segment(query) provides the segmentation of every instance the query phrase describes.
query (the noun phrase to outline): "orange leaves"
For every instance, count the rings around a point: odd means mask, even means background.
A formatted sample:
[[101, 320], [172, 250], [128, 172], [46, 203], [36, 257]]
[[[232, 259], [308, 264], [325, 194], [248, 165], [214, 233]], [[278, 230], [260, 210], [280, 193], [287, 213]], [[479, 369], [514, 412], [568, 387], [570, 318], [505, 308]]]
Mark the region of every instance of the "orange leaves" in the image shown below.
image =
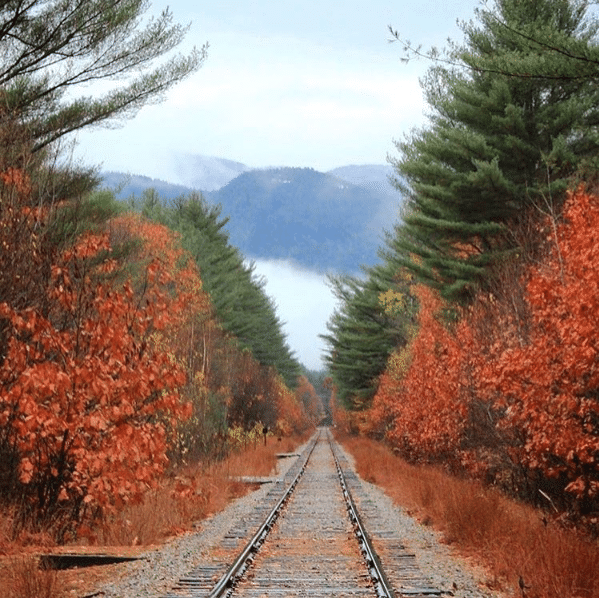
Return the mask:
[[[152, 346], [148, 338], [158, 317], [155, 305], [150, 301], [144, 306], [128, 285], [117, 291], [92, 280], [92, 258], [109, 249], [106, 236], [87, 235], [63, 254], [59, 263], [55, 264], [49, 296], [53, 301], [48, 318], [31, 309], [18, 311], [5, 304], [0, 304], [0, 316], [8, 325], [9, 338], [4, 361], [0, 369], [0, 418], [20, 457], [20, 482], [38, 489], [32, 496], [42, 497], [38, 509], [49, 509], [60, 501], [79, 501], [108, 508], [116, 495], [122, 500], [130, 499], [147, 487], [166, 464], [165, 425], [188, 414], [187, 406], [181, 404], [177, 389], [185, 380], [185, 374], [164, 353]], [[160, 317], [166, 327], [169, 322], [169, 299], [162, 294], [164, 306]], [[151, 286], [146, 290], [149, 298], [161, 292]], [[155, 275], [160, 276], [160, 266], [154, 266]]]
[[531, 335], [526, 345], [512, 348], [503, 352], [494, 364], [495, 376], [500, 382], [496, 389], [485, 388], [487, 394], [500, 393], [502, 402], [507, 408], [504, 425], [516, 427], [526, 438], [518, 456], [523, 463], [550, 476], [564, 475], [568, 482], [566, 490], [581, 497], [597, 496], [596, 481], [599, 473], [595, 465], [599, 457], [599, 345], [596, 315], [599, 311], [599, 245], [595, 242], [599, 223], [599, 198], [579, 190], [570, 194], [564, 210], [564, 222], [557, 228], [558, 240], [548, 260], [541, 266], [531, 270], [527, 288], [532, 317]]
[[[85, 234], [78, 238], [74, 245], [71, 249], [64, 251], [62, 256], [64, 263], [70, 263], [83, 260], [97, 256], [102, 251], [110, 251], [111, 249], [108, 238], [108, 234]], [[60, 271], [65, 272], [64, 269]]]
[[[428, 460], [452, 455], [459, 460], [459, 450], [461, 436], [465, 423], [465, 410], [462, 404], [461, 385], [463, 375], [461, 360], [465, 335], [459, 340], [439, 322], [436, 315], [441, 305], [440, 300], [432, 291], [421, 286], [417, 291], [420, 302], [419, 324], [418, 333], [400, 354], [392, 354], [389, 365], [392, 369], [381, 377], [378, 390], [373, 402], [372, 413], [379, 423], [388, 427], [387, 434], [388, 439], [412, 458]], [[410, 366], [397, 369], [398, 360]]]
[[29, 177], [23, 170], [9, 166], [4, 172], [0, 172], [0, 180], [5, 186], [14, 188], [19, 195], [26, 195], [30, 193], [31, 189], [31, 185]]
[[555, 240], [543, 262], [525, 271], [525, 286], [512, 292], [522, 304], [518, 309], [500, 303], [493, 297], [480, 295], [451, 330], [436, 319], [441, 303], [429, 288], [419, 290], [420, 308], [418, 333], [408, 346], [395, 354], [380, 382], [371, 412], [373, 421], [386, 429], [388, 438], [408, 456], [422, 460], [440, 459], [451, 464], [459, 460], [478, 475], [482, 465], [504, 478], [527, 467], [541, 477], [558, 479], [562, 490], [587, 501], [599, 499], [599, 338], [597, 317], [599, 306], [599, 198], [580, 189], [569, 194]]

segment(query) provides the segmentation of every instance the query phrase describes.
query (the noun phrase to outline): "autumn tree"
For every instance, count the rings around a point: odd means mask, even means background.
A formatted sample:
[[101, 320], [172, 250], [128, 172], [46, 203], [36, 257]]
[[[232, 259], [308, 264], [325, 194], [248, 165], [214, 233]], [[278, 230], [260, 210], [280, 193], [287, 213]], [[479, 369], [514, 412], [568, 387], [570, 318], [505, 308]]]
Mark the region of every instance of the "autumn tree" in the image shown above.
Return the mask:
[[[148, 0], [8, 0], [0, 5], [0, 90], [3, 105], [9, 115], [16, 115], [26, 127], [32, 139], [32, 150], [36, 152], [72, 131], [131, 115], [143, 105], [159, 98], [173, 85], [195, 71], [204, 61], [207, 49], [194, 50], [187, 56], [175, 56], [156, 64], [182, 41], [187, 28], [173, 23], [172, 13], [166, 8], [158, 17], [147, 19], [143, 25], [143, 17], [149, 7]], [[119, 81], [112, 89], [92, 97], [77, 94], [82, 86], [107, 81]]]
[[22, 502], [25, 496], [24, 514], [31, 513], [44, 525], [52, 524], [57, 537], [61, 538], [86, 516], [137, 497], [163, 470], [166, 464], [166, 424], [171, 418], [184, 417], [187, 412], [176, 390], [185, 380], [184, 372], [162, 351], [153, 345], [153, 333], [170, 324], [178, 311], [157, 283], [166, 275], [156, 262], [149, 265], [147, 291], [141, 301], [128, 284], [120, 290], [94, 280], [92, 273], [96, 267], [108, 273], [115, 265], [112, 261], [94, 262], [100, 251], [109, 251], [107, 236], [85, 235], [53, 265], [47, 317], [32, 307], [16, 311], [4, 302], [0, 306], [2, 319], [10, 331], [7, 350], [0, 367], [0, 446], [5, 457], [2, 477], [12, 485], [3, 492]]
[[407, 458], [420, 462], [438, 462], [497, 485], [518, 497], [534, 503], [561, 508], [593, 525], [592, 512], [596, 512], [599, 496], [596, 462], [599, 455], [597, 386], [598, 352], [594, 314], [598, 284], [595, 265], [599, 202], [597, 195], [582, 188], [568, 194], [561, 221], [547, 220], [543, 229], [544, 258], [522, 269], [522, 281], [504, 281], [518, 288], [523, 305], [498, 300], [493, 294], [479, 292], [471, 304], [459, 310], [459, 319], [448, 321], [443, 312], [444, 301], [427, 286], [419, 290], [420, 307], [416, 333], [406, 346], [397, 348], [389, 358], [370, 409], [368, 431], [384, 437]]
[[[2, 334], [0, 413], [0, 495], [3, 501], [13, 501], [41, 525], [49, 525], [58, 538], [74, 531], [78, 522], [140, 495], [161, 474], [178, 439], [182, 421], [190, 414], [186, 404], [205, 389], [201, 375], [204, 358], [189, 350], [195, 334], [208, 307], [194, 261], [177, 244], [176, 236], [164, 227], [123, 216], [113, 219], [118, 210], [113, 195], [100, 191], [78, 202], [62, 202], [54, 206], [36, 203], [30, 198], [36, 185], [25, 171], [10, 167], [0, 174], [0, 206], [4, 226], [0, 229], [2, 244], [3, 276], [8, 283], [2, 296], [0, 329]], [[13, 267], [16, 257], [21, 267]]]
[[571, 176], [584, 160], [594, 158], [599, 143], [594, 132], [598, 120], [596, 83], [588, 77], [564, 79], [560, 78], [512, 77], [502, 73], [499, 65], [513, 63], [531, 72], [543, 68], [560, 73], [559, 61], [572, 61], [560, 52], [551, 52], [530, 39], [565, 40], [592, 56], [597, 55], [596, 38], [598, 25], [586, 17], [586, 3], [557, 0], [532, 1], [498, 0], [493, 7], [477, 11], [478, 22], [462, 24], [465, 42], [450, 49], [451, 64], [438, 63], [429, 68], [423, 87], [431, 112], [429, 125], [398, 142], [399, 157], [392, 161], [405, 184], [397, 180], [407, 199], [408, 208], [403, 225], [397, 232], [405, 263], [424, 281], [452, 300], [465, 300], [473, 297], [478, 287], [484, 288], [494, 266], [504, 260], [507, 252], [519, 247], [511, 231], [520, 218], [531, 210], [547, 213], [557, 209]]
[[229, 218], [222, 217], [220, 207], [209, 205], [201, 195], [194, 194], [178, 199], [172, 208], [162, 205], [154, 194], [142, 197], [141, 210], [147, 216], [170, 227], [181, 234], [182, 244], [193, 257], [200, 270], [205, 290], [210, 296], [217, 317], [223, 328], [235, 337], [241, 348], [248, 348], [260, 364], [267, 367], [275, 367], [282, 376], [288, 386], [293, 387], [300, 372], [298, 363], [287, 343], [275, 305], [265, 292], [265, 282], [255, 274], [255, 265], [246, 262], [238, 249], [230, 244], [228, 236], [224, 228]]
[[527, 296], [532, 320], [526, 338], [519, 342], [504, 345], [503, 351], [485, 365], [481, 373], [481, 394], [505, 411], [505, 417], [499, 426], [517, 430], [522, 440], [513, 449], [513, 458], [528, 469], [530, 481], [543, 489], [543, 480], [553, 480], [552, 492], [558, 501], [563, 491], [576, 498], [576, 508], [583, 513], [597, 508], [599, 494], [599, 477], [597, 469], [599, 454], [599, 347], [596, 340], [596, 315], [599, 281], [595, 265], [598, 258], [596, 232], [599, 225], [599, 197], [581, 189], [569, 195], [564, 212], [564, 220], [558, 228], [556, 241], [544, 263], [531, 269], [527, 278]]
[[318, 423], [322, 421], [325, 416], [324, 406], [322, 397], [317, 392], [307, 375], [303, 375], [299, 378], [297, 387], [295, 390], [295, 396], [303, 405], [304, 410], [313, 423]]

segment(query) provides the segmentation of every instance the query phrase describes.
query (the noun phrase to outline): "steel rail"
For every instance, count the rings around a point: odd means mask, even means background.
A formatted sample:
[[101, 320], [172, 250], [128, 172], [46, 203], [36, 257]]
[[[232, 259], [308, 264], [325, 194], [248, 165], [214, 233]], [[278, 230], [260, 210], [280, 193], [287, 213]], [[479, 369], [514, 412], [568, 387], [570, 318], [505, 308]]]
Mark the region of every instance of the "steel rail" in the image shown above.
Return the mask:
[[379, 558], [366, 531], [346, 482], [345, 476], [339, 462], [334, 446], [329, 429], [326, 430], [327, 436], [333, 455], [343, 492], [345, 498], [350, 519], [354, 525], [355, 533], [357, 537], [377, 594], [378, 598], [395, 598], [395, 594], [385, 574]]
[[305, 471], [308, 462], [321, 433], [317, 433], [304, 453], [305, 459], [303, 464], [292, 482], [251, 539], [226, 572], [216, 584], [207, 596], [207, 598], [219, 598], [232, 589], [248, 568], [269, 533], [280, 513], [284, 504], [288, 501], [297, 484]]

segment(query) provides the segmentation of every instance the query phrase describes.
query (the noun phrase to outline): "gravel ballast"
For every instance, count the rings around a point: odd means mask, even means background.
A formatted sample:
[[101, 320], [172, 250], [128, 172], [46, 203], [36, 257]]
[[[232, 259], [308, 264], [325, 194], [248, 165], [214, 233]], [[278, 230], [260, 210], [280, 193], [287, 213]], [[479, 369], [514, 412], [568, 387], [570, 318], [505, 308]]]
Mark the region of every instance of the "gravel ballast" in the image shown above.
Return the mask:
[[[246, 518], [262, 500], [269, 489], [270, 484], [263, 484], [259, 489], [233, 502], [223, 511], [200, 523], [197, 530], [175, 538], [159, 548], [143, 553], [139, 560], [115, 566], [115, 578], [111, 582], [96, 590], [96, 595], [106, 598], [162, 598], [183, 577], [194, 568], [211, 562], [211, 553], [223, 539], [227, 532], [240, 520]], [[440, 542], [440, 535], [433, 530], [419, 523], [391, 501], [380, 488], [361, 480], [364, 491], [370, 500], [380, 509], [388, 524], [398, 531], [406, 548], [415, 554], [419, 566], [424, 576], [445, 595], [461, 598], [506, 598], [503, 594], [489, 589], [483, 570], [455, 554], [450, 547]], [[279, 460], [277, 478], [281, 477], [292, 464], [294, 458]], [[351, 456], [344, 452], [347, 459], [353, 464]]]

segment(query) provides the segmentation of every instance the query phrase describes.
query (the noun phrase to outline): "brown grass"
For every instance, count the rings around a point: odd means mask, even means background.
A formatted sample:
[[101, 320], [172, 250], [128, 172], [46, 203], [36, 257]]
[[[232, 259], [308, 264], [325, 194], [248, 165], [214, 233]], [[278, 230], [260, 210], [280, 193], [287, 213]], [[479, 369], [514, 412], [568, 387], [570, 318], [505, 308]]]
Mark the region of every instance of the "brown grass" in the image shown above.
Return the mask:
[[528, 598], [599, 598], [599, 545], [570, 530], [561, 529], [558, 524], [547, 520], [543, 513], [512, 501], [492, 489], [486, 489], [474, 482], [456, 479], [436, 469], [409, 465], [379, 443], [363, 438], [342, 438], [343, 443], [355, 458], [359, 474], [364, 479], [381, 486], [392, 499], [424, 523], [431, 524], [443, 533], [444, 540], [466, 555], [473, 556], [487, 568], [497, 586], [502, 587], [515, 596], [523, 596], [518, 583], [521, 577], [526, 585], [524, 595]]
[[[120, 547], [112, 550], [127, 552], [124, 547], [157, 545], [175, 535], [189, 531], [210, 515], [223, 509], [234, 499], [256, 488], [255, 485], [241, 482], [235, 479], [242, 476], [263, 477], [277, 474], [277, 453], [291, 452], [307, 438], [294, 437], [281, 439], [268, 438], [266, 447], [263, 442], [249, 443], [221, 462], [179, 469], [163, 480], [160, 488], [147, 494], [143, 502], [136, 505], [128, 505], [93, 528], [86, 531], [76, 544], [66, 549], [80, 551], [85, 547], [98, 545]], [[0, 598], [63, 598], [69, 594], [67, 588], [70, 584], [78, 587], [72, 573], [41, 570], [33, 553], [47, 550], [49, 536], [24, 530], [16, 540], [12, 538], [11, 512], [0, 513], [0, 555], [10, 555], [0, 560]], [[93, 584], [93, 577], [84, 569], [81, 575]]]
[[0, 583], [3, 589], [2, 598], [62, 598], [65, 594], [64, 588], [60, 582], [56, 571], [47, 570], [39, 568], [37, 558], [30, 556], [23, 556], [13, 559], [3, 567], [3, 579]]
[[153, 545], [162, 542], [168, 537], [190, 530], [196, 524], [210, 515], [220, 511], [232, 501], [257, 487], [238, 480], [242, 477], [264, 477], [276, 474], [277, 462], [276, 453], [283, 452], [282, 447], [297, 446], [302, 440], [298, 438], [286, 439], [280, 442], [275, 438], [268, 438], [266, 447], [262, 440], [250, 443], [233, 452], [225, 461], [180, 469], [157, 490], [148, 494], [142, 504], [127, 506], [109, 519], [100, 527], [89, 534], [89, 542], [109, 546]]

